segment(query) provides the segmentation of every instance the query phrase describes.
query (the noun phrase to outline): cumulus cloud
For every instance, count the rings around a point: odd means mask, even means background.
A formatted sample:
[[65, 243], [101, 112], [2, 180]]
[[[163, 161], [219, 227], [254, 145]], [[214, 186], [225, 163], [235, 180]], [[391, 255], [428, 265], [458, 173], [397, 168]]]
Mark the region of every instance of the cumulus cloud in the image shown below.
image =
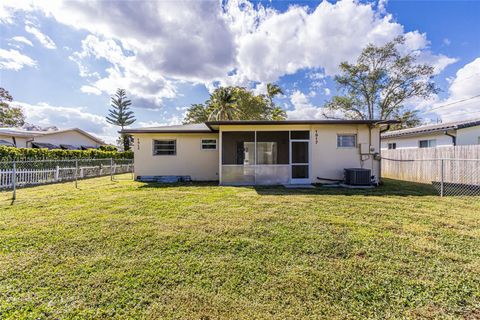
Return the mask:
[[235, 48], [233, 44], [231, 31], [221, 15], [221, 7], [218, 2], [200, 1], [127, 1], [115, 2], [111, 1], [87, 2], [68, 1], [45, 6], [44, 10], [60, 22], [76, 28], [86, 29], [95, 34], [100, 34], [110, 39], [118, 39], [124, 47], [135, 52], [138, 59], [147, 69], [154, 70], [172, 76], [193, 81], [208, 79], [225, 74], [232, 66], [235, 55]]
[[[341, 61], [353, 61], [368, 43], [381, 45], [399, 35], [406, 35], [406, 49], [417, 52], [420, 60], [434, 64], [438, 73], [456, 60], [449, 57], [430, 52], [427, 35], [416, 31], [408, 32], [386, 12], [386, 1], [381, 1], [377, 5], [351, 0], [346, 0], [333, 3], [324, 0], [314, 8], [296, 5], [290, 6], [284, 13], [260, 4], [255, 4], [246, 0], [232, 0], [227, 2], [209, 1], [37, 1], [21, 9], [29, 10], [39, 9], [59, 22], [74, 28], [88, 30], [91, 34], [82, 41], [82, 50], [72, 56], [73, 60], [79, 64], [81, 74], [88, 83], [82, 90], [87, 93], [110, 92], [117, 87], [128, 87], [133, 95], [157, 105], [162, 105], [162, 99], [176, 97], [176, 81], [188, 81], [192, 83], [203, 83], [210, 89], [218, 85], [238, 85], [262, 88], [258, 83], [274, 82], [282, 76], [306, 69], [322, 70], [321, 75], [330, 76], [335, 74]], [[110, 65], [102, 70], [103, 77], [89, 69], [88, 59], [107, 60]], [[315, 80], [319, 88], [324, 83], [322, 77]]]
[[[440, 116], [443, 121], [449, 121], [480, 118], [480, 96], [470, 100], [472, 97], [480, 95], [480, 90], [478, 84], [480, 81], [480, 56], [458, 70], [455, 76], [451, 81], [448, 91], [448, 97], [444, 99], [440, 99], [436, 96], [429, 104], [426, 108], [426, 112], [433, 108], [433, 112]], [[467, 100], [459, 103], [457, 102], [462, 100]]]
[[[172, 98], [176, 96], [176, 88], [174, 82], [164, 77], [160, 72], [148, 69], [134, 54], [127, 54], [120, 44], [112, 39], [105, 39], [92, 35], [88, 35], [82, 42], [82, 50], [74, 53], [70, 58], [78, 64], [81, 76], [88, 78], [89, 84], [82, 86], [81, 91], [90, 94], [94, 94], [98, 95], [102, 93], [112, 94], [118, 88], [124, 88], [128, 89], [128, 93], [144, 101], [147, 106], [157, 106], [162, 104], [163, 99], [168, 98]], [[101, 60], [109, 63], [112, 66], [105, 70], [106, 76], [102, 77], [97, 73], [90, 71], [87, 62], [92, 60]]]
[[56, 45], [52, 39], [48, 36], [42, 33], [39, 29], [32, 25], [26, 25], [25, 27], [25, 31], [33, 35], [45, 48], [50, 49], [56, 49]]
[[[328, 76], [337, 73], [339, 62], [354, 60], [365, 46], [370, 43], [381, 45], [402, 34], [406, 36], [406, 45], [411, 50], [418, 50], [429, 52], [427, 36], [416, 31], [405, 33], [402, 25], [393, 21], [391, 14], [381, 15], [376, 13], [372, 5], [346, 0], [333, 4], [326, 1], [321, 2], [313, 11], [309, 11], [307, 7], [293, 6], [283, 13], [275, 12], [263, 17], [255, 30], [238, 38], [238, 69], [250, 79], [258, 81], [274, 81], [284, 74], [292, 74], [301, 69], [310, 68], [323, 68]], [[443, 57], [434, 55], [430, 52], [429, 57], [432, 64]], [[442, 66], [446, 65], [448, 61], [444, 59]]]
[[[340, 1], [333, 4], [323, 0], [313, 11], [307, 7], [295, 5], [282, 12], [243, 0], [232, 0], [224, 3], [205, 1], [111, 1], [91, 2], [69, 1], [52, 1], [31, 4], [38, 7], [61, 23], [77, 28], [88, 29], [91, 33], [119, 40], [125, 48], [134, 52], [138, 62], [146, 68], [177, 79], [204, 82], [215, 80], [229, 81], [238, 83], [246, 81], [275, 81], [282, 75], [294, 73], [303, 68], [323, 68], [329, 76], [336, 72], [341, 61], [354, 59], [367, 43], [382, 44], [401, 34], [406, 34], [408, 46], [413, 50], [429, 49], [426, 35], [417, 31], [405, 33], [402, 25], [394, 21], [391, 15], [385, 12], [385, 0], [376, 6], [351, 0]], [[430, 59], [435, 60], [436, 56], [432, 54]]]
[[36, 66], [36, 61], [29, 57], [21, 53], [17, 50], [12, 49], [8, 50], [2, 49], [0, 47], [0, 69], [14, 70], [17, 71], [25, 67], [32, 67]]
[[292, 120], [299, 119], [320, 119], [324, 118], [323, 111], [321, 107], [315, 106], [310, 102], [309, 98], [305, 94], [298, 90], [295, 90], [290, 96], [290, 101], [293, 106], [294, 110], [288, 110], [287, 113], [288, 119]]

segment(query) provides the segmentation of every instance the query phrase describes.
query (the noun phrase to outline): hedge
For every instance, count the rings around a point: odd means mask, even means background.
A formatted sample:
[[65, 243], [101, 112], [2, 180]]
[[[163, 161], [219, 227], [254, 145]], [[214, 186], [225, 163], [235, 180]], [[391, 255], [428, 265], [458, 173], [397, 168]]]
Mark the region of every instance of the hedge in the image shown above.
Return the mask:
[[107, 151], [95, 149], [83, 150], [71, 150], [55, 149], [51, 150], [40, 148], [42, 149], [28, 148], [20, 148], [4, 146], [0, 146], [0, 160], [6, 161], [9, 160], [33, 160], [56, 159], [103, 159], [107, 158], [120, 159], [133, 159], [133, 152], [131, 151], [122, 152], [114, 151]]

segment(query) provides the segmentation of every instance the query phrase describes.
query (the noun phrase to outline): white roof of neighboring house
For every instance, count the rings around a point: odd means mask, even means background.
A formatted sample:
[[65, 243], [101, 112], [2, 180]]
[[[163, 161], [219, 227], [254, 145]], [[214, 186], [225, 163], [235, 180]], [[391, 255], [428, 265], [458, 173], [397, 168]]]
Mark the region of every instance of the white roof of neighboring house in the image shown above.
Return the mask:
[[44, 136], [61, 133], [66, 132], [75, 131], [93, 140], [99, 144], [105, 144], [104, 141], [96, 137], [81, 129], [77, 128], [64, 129], [60, 130], [42, 131], [30, 131], [19, 128], [0, 127], [0, 135], [3, 135], [19, 137], [31, 138], [39, 136]]
[[438, 132], [442, 132], [451, 130], [455, 130], [477, 126], [480, 126], [480, 119], [475, 119], [471, 120], [467, 120], [452, 122], [429, 125], [425, 125], [417, 127], [399, 130], [391, 131], [386, 132], [382, 134], [381, 138], [390, 138], [404, 136], [412, 136], [433, 133]]

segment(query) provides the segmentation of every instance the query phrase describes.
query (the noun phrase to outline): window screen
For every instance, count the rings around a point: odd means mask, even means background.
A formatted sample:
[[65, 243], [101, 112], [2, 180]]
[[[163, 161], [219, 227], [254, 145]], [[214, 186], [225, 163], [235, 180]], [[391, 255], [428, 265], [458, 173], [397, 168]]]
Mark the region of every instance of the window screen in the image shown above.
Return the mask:
[[306, 140], [308, 140], [310, 137], [310, 132], [308, 131], [291, 131], [291, 139]]
[[202, 139], [201, 142], [201, 146], [202, 150], [216, 150], [217, 148], [217, 140], [215, 139]]
[[176, 140], [153, 140], [153, 155], [176, 155]]
[[426, 148], [435, 147], [436, 145], [436, 141], [435, 139], [431, 139], [429, 140], [420, 140], [419, 143], [419, 148]]
[[356, 135], [354, 134], [350, 134], [352, 135], [337, 135], [337, 147], [342, 148], [352, 148], [356, 147]]

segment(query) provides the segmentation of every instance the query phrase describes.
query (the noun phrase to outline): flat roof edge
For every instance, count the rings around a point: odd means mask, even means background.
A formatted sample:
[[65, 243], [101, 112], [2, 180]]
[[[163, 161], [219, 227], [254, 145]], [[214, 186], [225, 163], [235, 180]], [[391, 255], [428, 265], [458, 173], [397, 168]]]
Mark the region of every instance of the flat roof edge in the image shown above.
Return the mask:
[[211, 130], [163, 130], [153, 130], [155, 129], [150, 130], [146, 130], [138, 129], [130, 130], [126, 130], [118, 131], [118, 133], [213, 133], [217, 131]]

